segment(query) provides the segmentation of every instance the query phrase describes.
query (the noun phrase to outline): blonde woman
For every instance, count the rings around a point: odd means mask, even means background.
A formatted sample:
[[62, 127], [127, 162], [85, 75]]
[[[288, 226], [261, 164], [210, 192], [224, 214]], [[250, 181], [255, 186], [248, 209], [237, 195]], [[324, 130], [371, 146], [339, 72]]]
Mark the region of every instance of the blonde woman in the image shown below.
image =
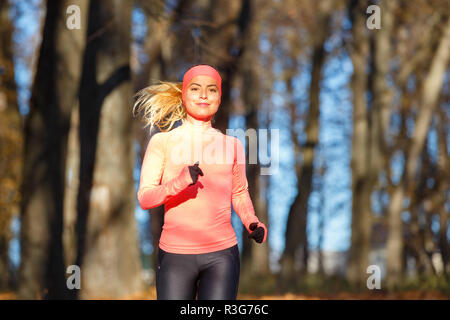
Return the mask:
[[[157, 125], [161, 132], [154, 135], [148, 144], [142, 164], [139, 189], [137, 195], [141, 208], [145, 210], [164, 204], [165, 208], [163, 228], [159, 243], [156, 285], [158, 299], [220, 299], [235, 300], [237, 295], [240, 269], [240, 261], [236, 235], [231, 224], [231, 204], [253, 240], [259, 243], [265, 242], [267, 237], [267, 227], [257, 219], [248, 190], [248, 185], [245, 172], [245, 152], [242, 144], [237, 138], [223, 134], [212, 126], [211, 121], [221, 102], [221, 78], [217, 70], [208, 65], [198, 65], [189, 69], [184, 75], [182, 83], [163, 82], [157, 85], [150, 86], [138, 92], [134, 109], [143, 113], [143, 120], [152, 128]], [[174, 123], [179, 120], [183, 121], [181, 125], [173, 129]]]

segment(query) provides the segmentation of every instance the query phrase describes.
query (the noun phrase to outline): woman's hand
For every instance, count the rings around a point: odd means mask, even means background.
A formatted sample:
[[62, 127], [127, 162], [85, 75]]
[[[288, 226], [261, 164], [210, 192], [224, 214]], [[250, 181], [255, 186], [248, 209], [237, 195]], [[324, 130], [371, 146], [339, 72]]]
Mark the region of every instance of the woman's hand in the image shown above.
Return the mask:
[[254, 239], [257, 243], [261, 243], [263, 241], [265, 233], [265, 231], [263, 227], [258, 227], [258, 222], [253, 222], [255, 223], [251, 223], [249, 227], [250, 230], [253, 231], [248, 237], [250, 240], [250, 238]]
[[199, 173], [202, 177], [204, 175], [201, 169], [198, 167], [199, 163], [198, 160], [193, 166], [189, 166], [189, 172], [191, 176], [193, 183], [189, 184], [189, 186], [193, 185], [197, 182]]

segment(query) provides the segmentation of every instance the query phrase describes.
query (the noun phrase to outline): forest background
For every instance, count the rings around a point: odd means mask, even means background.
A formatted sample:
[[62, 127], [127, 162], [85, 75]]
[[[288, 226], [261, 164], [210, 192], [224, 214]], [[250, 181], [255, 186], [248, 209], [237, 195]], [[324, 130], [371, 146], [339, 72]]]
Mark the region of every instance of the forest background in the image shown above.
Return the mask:
[[[252, 243], [235, 212], [231, 221], [238, 237], [241, 260], [239, 298], [258, 299], [268, 297], [293, 299], [354, 297], [361, 298], [450, 298], [450, 158], [449, 58], [450, 52], [450, 12], [447, 0], [318, 0], [158, 0], [152, 1], [34, 0], [28, 1], [0, 0], [0, 293], [0, 298], [47, 299], [154, 298], [154, 264], [163, 220], [163, 207], [142, 211], [136, 198], [143, 155], [151, 135], [138, 115], [132, 113], [135, 92], [159, 80], [180, 81], [184, 72], [194, 64], [209, 64], [217, 68], [223, 77], [222, 101], [213, 125], [225, 134], [227, 129], [267, 129], [268, 150], [259, 150], [257, 161], [247, 161], [247, 179], [256, 214], [269, 228], [268, 242], [263, 245]], [[70, 266], [80, 267], [81, 289], [70, 289], [67, 285], [74, 271]], [[255, 140], [243, 139], [247, 154]], [[276, 167], [272, 174], [261, 174], [263, 168]], [[272, 155], [271, 143], [279, 147]]]

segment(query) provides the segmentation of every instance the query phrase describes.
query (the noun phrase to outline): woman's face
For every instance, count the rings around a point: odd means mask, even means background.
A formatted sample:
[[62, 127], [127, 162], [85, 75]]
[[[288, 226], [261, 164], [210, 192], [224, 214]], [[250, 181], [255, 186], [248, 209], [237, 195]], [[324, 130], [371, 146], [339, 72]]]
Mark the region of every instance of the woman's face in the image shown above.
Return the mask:
[[220, 94], [216, 82], [211, 76], [199, 75], [192, 79], [187, 88], [185, 96], [185, 106], [188, 114], [198, 120], [209, 121], [217, 111], [220, 103]]

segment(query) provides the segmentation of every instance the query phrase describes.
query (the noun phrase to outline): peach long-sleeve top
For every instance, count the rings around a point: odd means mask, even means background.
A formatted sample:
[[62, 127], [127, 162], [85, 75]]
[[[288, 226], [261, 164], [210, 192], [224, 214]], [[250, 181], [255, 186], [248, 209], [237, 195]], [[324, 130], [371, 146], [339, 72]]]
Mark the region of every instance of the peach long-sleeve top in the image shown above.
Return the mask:
[[[182, 125], [168, 132], [161, 132], [154, 135], [148, 144], [142, 164], [138, 197], [141, 208], [145, 210], [164, 204], [165, 210], [163, 230], [160, 238], [159, 247], [165, 251], [173, 253], [194, 254], [211, 252], [225, 249], [237, 244], [237, 238], [231, 223], [231, 204], [249, 233], [249, 225], [254, 222], [265, 229], [264, 243], [267, 236], [267, 228], [257, 217], [248, 190], [248, 184], [245, 171], [245, 152], [241, 142], [237, 138], [223, 134], [212, 127], [210, 122], [200, 125], [184, 120]], [[193, 165], [197, 160], [204, 175], [199, 175], [195, 186], [189, 173], [188, 166]]]

